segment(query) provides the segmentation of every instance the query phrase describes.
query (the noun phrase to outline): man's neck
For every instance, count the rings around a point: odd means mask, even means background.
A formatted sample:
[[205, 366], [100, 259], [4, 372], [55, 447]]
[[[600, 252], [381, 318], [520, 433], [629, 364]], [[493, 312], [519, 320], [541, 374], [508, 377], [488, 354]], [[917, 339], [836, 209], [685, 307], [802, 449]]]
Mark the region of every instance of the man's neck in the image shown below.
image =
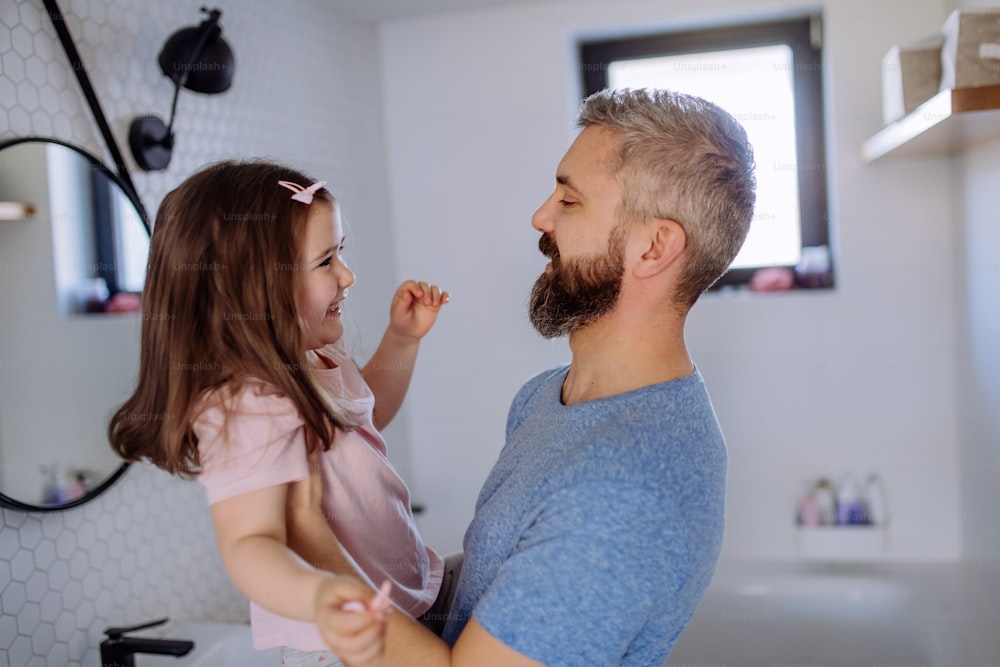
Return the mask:
[[651, 320], [649, 315], [629, 315], [620, 311], [616, 311], [572, 334], [569, 341], [572, 354], [572, 363], [562, 389], [562, 402], [567, 405], [611, 396], [692, 374], [694, 367], [686, 348], [683, 334], [685, 317], [666, 314], [662, 320]]

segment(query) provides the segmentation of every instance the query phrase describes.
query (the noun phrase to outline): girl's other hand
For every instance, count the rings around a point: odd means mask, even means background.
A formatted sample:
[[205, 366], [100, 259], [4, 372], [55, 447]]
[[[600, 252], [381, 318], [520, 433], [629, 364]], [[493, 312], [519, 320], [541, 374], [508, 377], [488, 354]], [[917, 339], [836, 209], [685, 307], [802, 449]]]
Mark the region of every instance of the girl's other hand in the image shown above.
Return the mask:
[[441, 307], [450, 301], [449, 293], [441, 290], [439, 286], [412, 280], [407, 280], [397, 289], [390, 307], [390, 319], [389, 330], [400, 337], [419, 339], [426, 335], [434, 323]]
[[[316, 593], [316, 623], [322, 637], [333, 652], [337, 654], [347, 667], [364, 667], [377, 664], [384, 650], [387, 619], [393, 608], [371, 603], [376, 594], [356, 580], [346, 577], [336, 577], [324, 582]], [[353, 601], [360, 602], [360, 610], [345, 609], [345, 604]]]

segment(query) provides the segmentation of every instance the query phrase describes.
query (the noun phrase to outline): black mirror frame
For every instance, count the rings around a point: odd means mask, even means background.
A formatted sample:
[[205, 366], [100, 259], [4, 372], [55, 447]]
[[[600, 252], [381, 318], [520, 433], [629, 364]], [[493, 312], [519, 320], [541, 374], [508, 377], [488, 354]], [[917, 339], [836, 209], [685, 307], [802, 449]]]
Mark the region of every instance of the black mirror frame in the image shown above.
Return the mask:
[[36, 143], [55, 144], [71, 149], [88, 160], [95, 170], [104, 173], [114, 184], [118, 186], [137, 211], [147, 233], [151, 235], [152, 228], [146, 211], [134, 189], [117, 172], [106, 165], [96, 156], [79, 146], [57, 138], [38, 135], [26, 135], [28, 136], [0, 139], [0, 150], [23, 143]]
[[[151, 227], [146, 213], [133, 189], [129, 187], [121, 177], [88, 151], [67, 142], [55, 138], [36, 136], [28, 136], [0, 141], [0, 151], [12, 146], [27, 143], [57, 144], [70, 149], [84, 157], [94, 169], [103, 172], [113, 183], [117, 185], [136, 209], [147, 233], [151, 235]], [[35, 505], [12, 498], [0, 492], [0, 507], [30, 512], [54, 512], [73, 508], [94, 499], [105, 491], [124, 474], [130, 464], [123, 461], [118, 469], [93, 489], [89, 490], [85, 495], [71, 501], [54, 505]]]
[[[0, 149], [18, 143], [34, 140], [44, 140], [66, 146], [81, 153], [95, 164], [99, 165], [126, 194], [139, 213], [147, 232], [151, 232], [149, 218], [136, 190], [89, 78], [88, 74], [65, 22], [65, 17], [56, 0], [42, 0], [46, 11], [93, 115], [106, 146], [117, 168], [117, 173], [110, 170], [98, 159], [84, 150], [61, 140], [38, 137], [25, 137], [3, 142]], [[0, 506], [27, 511], [50, 512], [72, 508], [94, 498], [108, 488], [125, 472], [129, 464], [124, 461], [120, 468], [91, 492], [79, 499], [58, 505], [48, 506], [37, 506], [24, 503], [0, 494]]]

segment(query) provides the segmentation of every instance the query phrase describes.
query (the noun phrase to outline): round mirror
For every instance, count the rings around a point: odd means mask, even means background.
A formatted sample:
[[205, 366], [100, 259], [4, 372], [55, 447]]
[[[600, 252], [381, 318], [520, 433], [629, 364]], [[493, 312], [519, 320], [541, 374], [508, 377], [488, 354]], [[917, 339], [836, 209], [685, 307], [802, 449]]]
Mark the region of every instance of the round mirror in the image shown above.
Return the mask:
[[132, 390], [138, 369], [141, 316], [139, 297], [144, 281], [149, 242], [149, 225], [142, 208], [112, 171], [89, 153], [56, 139], [26, 138], [0, 143], [0, 201], [28, 204], [8, 208], [34, 211], [24, 218], [0, 220], [0, 392], [0, 504], [20, 509], [48, 511], [74, 507], [98, 495], [125, 471], [126, 466], [111, 450], [105, 433], [109, 416]]

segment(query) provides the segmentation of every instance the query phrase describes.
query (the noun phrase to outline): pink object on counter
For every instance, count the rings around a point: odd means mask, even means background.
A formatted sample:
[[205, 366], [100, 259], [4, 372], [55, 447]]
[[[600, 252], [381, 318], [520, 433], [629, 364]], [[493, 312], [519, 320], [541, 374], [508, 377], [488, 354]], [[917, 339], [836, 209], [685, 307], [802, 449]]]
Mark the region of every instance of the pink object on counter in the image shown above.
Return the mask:
[[798, 517], [800, 525], [805, 526], [812, 527], [820, 525], [820, 510], [819, 505], [816, 500], [812, 495], [806, 495], [799, 500]]
[[141, 295], [133, 292], [118, 292], [107, 301], [104, 306], [104, 312], [111, 313], [116, 313], [135, 312], [141, 310]]
[[790, 269], [778, 267], [760, 269], [754, 272], [749, 285], [752, 290], [762, 292], [791, 290], [795, 284], [794, 274]]

